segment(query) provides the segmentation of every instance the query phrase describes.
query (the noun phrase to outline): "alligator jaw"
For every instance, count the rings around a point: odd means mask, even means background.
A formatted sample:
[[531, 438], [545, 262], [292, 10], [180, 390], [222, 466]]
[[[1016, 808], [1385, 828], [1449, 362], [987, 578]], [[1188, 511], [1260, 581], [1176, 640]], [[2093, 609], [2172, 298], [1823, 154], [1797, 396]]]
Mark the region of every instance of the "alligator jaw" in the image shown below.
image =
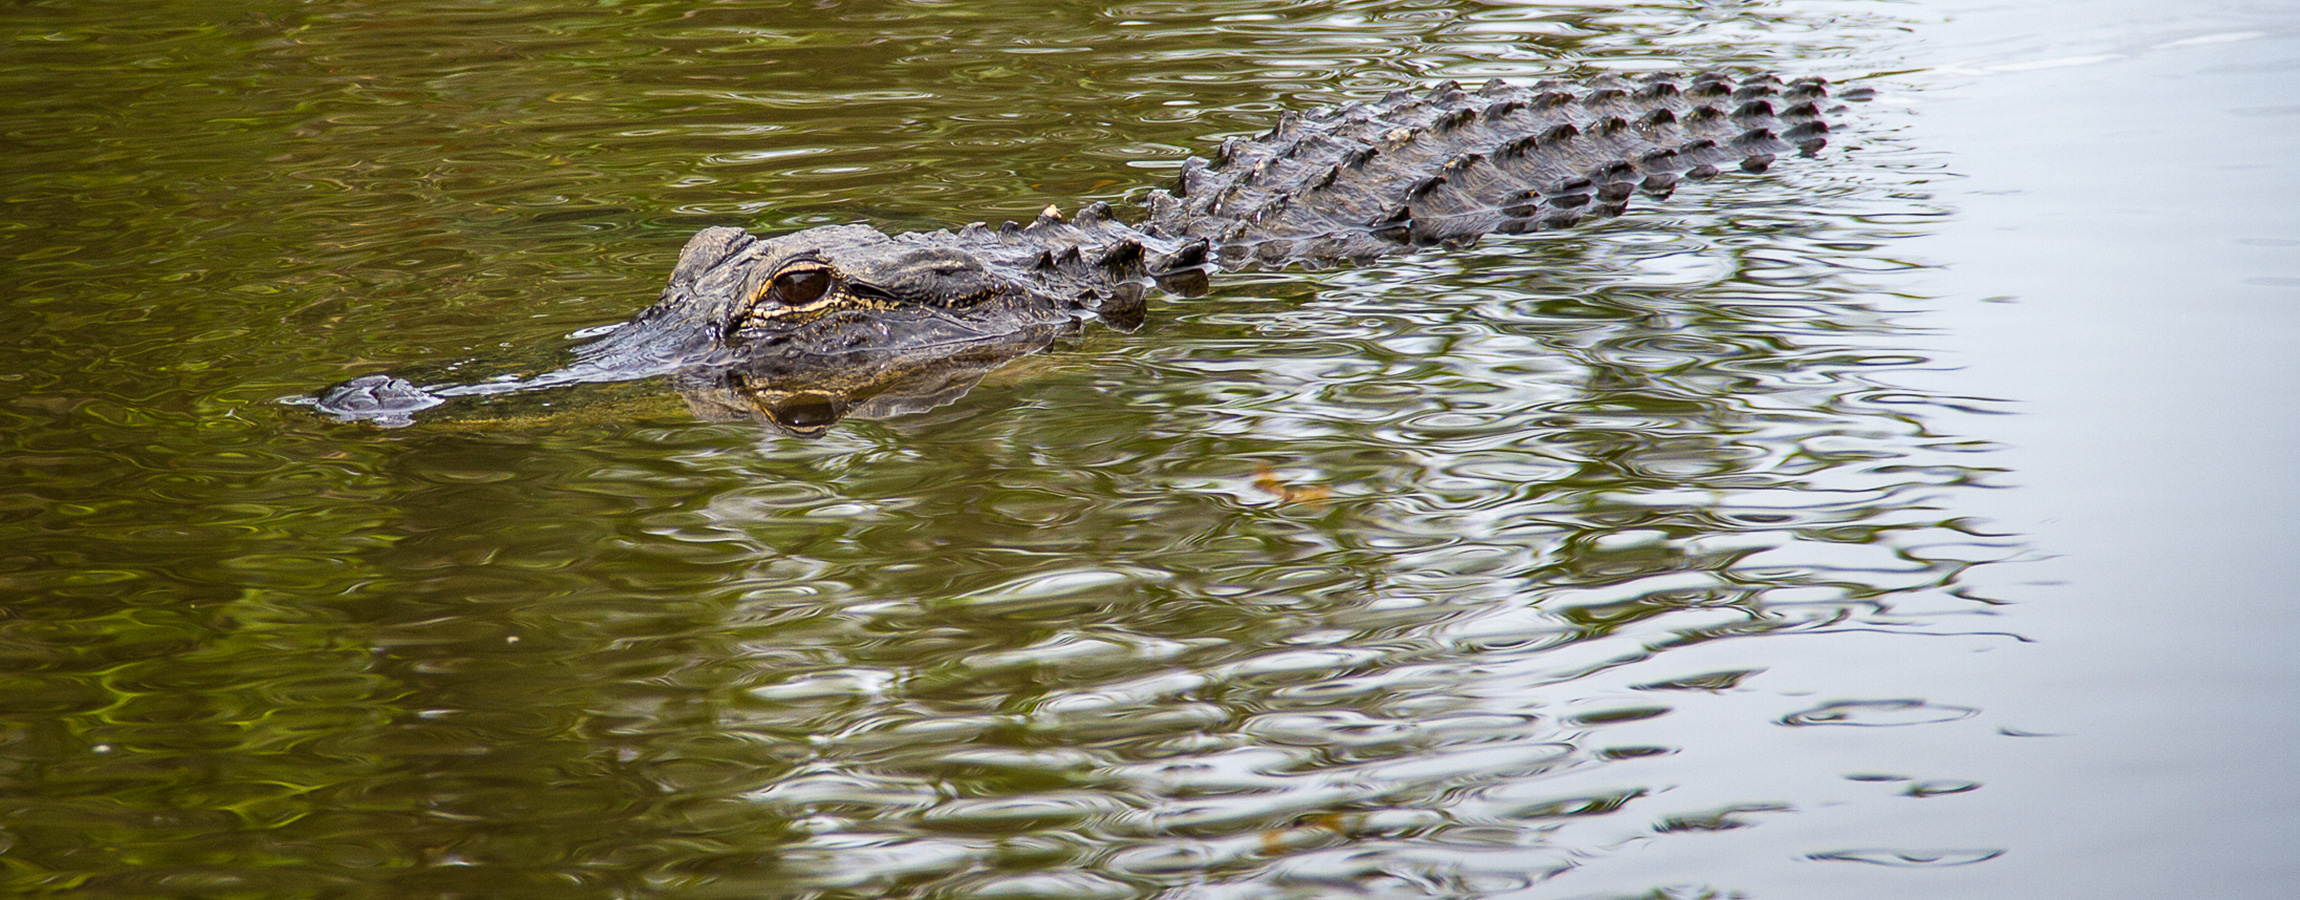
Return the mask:
[[445, 403], [445, 399], [429, 392], [404, 379], [386, 374], [374, 374], [352, 379], [332, 388], [317, 398], [304, 401], [321, 412], [342, 421], [366, 421], [382, 427], [402, 427], [413, 424], [412, 414]]

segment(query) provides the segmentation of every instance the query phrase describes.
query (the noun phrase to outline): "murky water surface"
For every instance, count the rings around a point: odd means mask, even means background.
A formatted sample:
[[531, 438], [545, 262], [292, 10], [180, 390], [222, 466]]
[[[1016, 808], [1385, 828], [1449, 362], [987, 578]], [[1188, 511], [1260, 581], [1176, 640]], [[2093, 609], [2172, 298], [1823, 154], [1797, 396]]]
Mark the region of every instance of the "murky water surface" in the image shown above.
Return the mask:
[[[2293, 559], [2262, 502], [2291, 496], [2295, 106], [2300, 19], [2234, 6], [2165, 21], [2103, 2], [2060, 18], [1894, 4], [1042, 3], [556, 4], [554, 3], [13, 4], [0, 83], [0, 302], [0, 885], [18, 897], [1395, 897], [1998, 896], [2131, 869], [2262, 898], [2291, 874], [2290, 778], [2261, 750], [2292, 736], [2290, 618], [2245, 618]], [[1197, 151], [1295, 110], [1432, 82], [1716, 66], [1757, 67], [1877, 88], [1821, 157], [1691, 188], [1613, 222], [1345, 271], [1229, 277], [1203, 298], [1163, 298], [1139, 334], [1094, 330], [1000, 371], [950, 406], [799, 439], [748, 424], [702, 424], [661, 384], [573, 390], [385, 430], [334, 423], [278, 401], [363, 372], [425, 365], [526, 372], [554, 364], [569, 332], [619, 320], [652, 299], [686, 235], [705, 225], [939, 227], [1136, 194]], [[2072, 484], [2068, 460], [2123, 458], [2233, 388], [2248, 409], [2155, 462]], [[2053, 560], [2146, 559], [2191, 575], [2139, 596]], [[2142, 102], [2246, 135], [2181, 163], [2179, 134], [2127, 120]], [[2226, 857], [2137, 860], [2120, 841], [2202, 829]], [[2048, 376], [2092, 366], [2206, 391], [2140, 397]], [[2110, 368], [2082, 335], [2136, 308], [2142, 355]], [[2052, 306], [2054, 261], [2092, 258], [2089, 309]], [[2068, 505], [2153, 508], [2205, 497], [2206, 506], [2061, 527]], [[2250, 470], [2181, 464], [2195, 444], [2266, 448]], [[2031, 257], [2073, 228], [2111, 243]], [[2203, 711], [2126, 716], [2118, 697]]]

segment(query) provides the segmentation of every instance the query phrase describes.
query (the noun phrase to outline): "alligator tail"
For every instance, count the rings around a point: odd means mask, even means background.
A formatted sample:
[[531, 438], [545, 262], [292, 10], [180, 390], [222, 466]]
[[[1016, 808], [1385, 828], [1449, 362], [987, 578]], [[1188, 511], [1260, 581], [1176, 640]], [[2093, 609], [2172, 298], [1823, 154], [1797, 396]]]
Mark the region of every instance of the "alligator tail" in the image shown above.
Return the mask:
[[1761, 172], [1782, 152], [1814, 153], [1826, 143], [1825, 81], [1706, 73], [1692, 76], [1607, 77], [1574, 89], [1552, 81], [1516, 88], [1495, 80], [1472, 92], [1448, 81], [1426, 92], [1396, 91], [1375, 104], [1355, 103], [1304, 114], [1287, 113], [1267, 134], [1227, 140], [1212, 163], [1194, 156], [1185, 162], [1175, 191], [1152, 191], [1144, 231], [1155, 236], [1207, 240], [1221, 268], [1360, 262], [1415, 246], [1467, 244], [1484, 235], [1556, 228], [1622, 212], [1634, 193], [1665, 197], [1681, 179], [1712, 178], [1726, 165]]

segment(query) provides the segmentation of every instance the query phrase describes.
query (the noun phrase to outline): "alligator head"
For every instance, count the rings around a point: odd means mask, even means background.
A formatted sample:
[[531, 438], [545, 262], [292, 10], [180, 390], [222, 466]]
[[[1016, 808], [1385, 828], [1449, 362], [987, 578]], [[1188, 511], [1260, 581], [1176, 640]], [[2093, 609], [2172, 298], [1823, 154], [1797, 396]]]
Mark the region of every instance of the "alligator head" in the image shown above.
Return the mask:
[[891, 237], [866, 225], [817, 227], [773, 238], [758, 238], [732, 227], [707, 228], [685, 246], [659, 301], [596, 342], [577, 349], [578, 359], [626, 370], [739, 365], [760, 354], [834, 355], [862, 351], [882, 352], [933, 345], [1073, 318], [1091, 309], [1075, 297], [1053, 296], [1050, 284], [953, 242]]
[[683, 373], [673, 384], [683, 386], [745, 384], [776, 396], [829, 397], [831, 406], [845, 407], [851, 399], [840, 392], [857, 385], [886, 383], [892, 369], [930, 368], [946, 358], [977, 360], [999, 348], [1044, 347], [1040, 333], [1094, 317], [1125, 330], [1139, 324], [1148, 277], [1144, 241], [1167, 267], [1199, 265], [1204, 251], [1176, 254], [1171, 245], [1109, 220], [1098, 209], [1073, 224], [1049, 212], [1030, 225], [888, 235], [865, 225], [824, 226], [763, 239], [732, 227], [708, 228], [689, 239], [656, 303], [575, 351], [571, 365], [535, 376], [459, 384], [420, 385], [392, 375], [370, 375], [344, 382], [309, 403], [334, 418], [393, 426], [409, 424], [413, 414], [459, 396], [491, 395]]

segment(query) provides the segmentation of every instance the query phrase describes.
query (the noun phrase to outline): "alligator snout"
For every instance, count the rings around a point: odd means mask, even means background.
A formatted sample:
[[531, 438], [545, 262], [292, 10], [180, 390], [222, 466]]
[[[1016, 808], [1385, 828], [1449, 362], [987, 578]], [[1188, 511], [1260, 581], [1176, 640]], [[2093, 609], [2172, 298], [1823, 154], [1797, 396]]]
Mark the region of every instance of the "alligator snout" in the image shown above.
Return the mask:
[[325, 391], [311, 404], [320, 412], [345, 422], [366, 421], [385, 427], [400, 427], [412, 424], [412, 414], [445, 403], [444, 399], [417, 386], [408, 380], [386, 374], [373, 374], [352, 379]]

